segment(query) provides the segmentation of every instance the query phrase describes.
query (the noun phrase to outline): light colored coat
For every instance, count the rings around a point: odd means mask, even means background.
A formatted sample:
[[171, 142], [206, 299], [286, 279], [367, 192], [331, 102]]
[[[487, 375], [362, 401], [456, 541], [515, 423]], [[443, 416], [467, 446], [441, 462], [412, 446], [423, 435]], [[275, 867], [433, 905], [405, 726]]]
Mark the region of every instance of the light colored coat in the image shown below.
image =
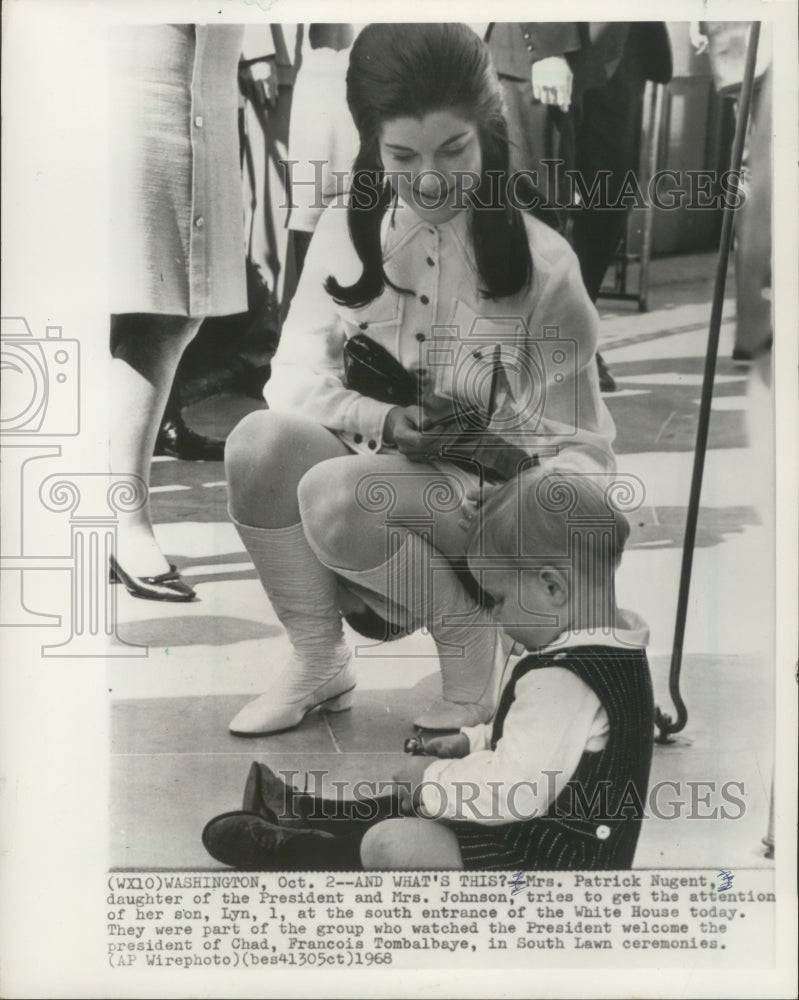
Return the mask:
[[559, 466], [588, 471], [612, 471], [614, 464], [611, 443], [616, 429], [599, 393], [594, 359], [598, 333], [598, 316], [584, 289], [576, 256], [562, 237], [531, 216], [524, 216], [533, 260], [533, 279], [528, 289], [497, 301], [481, 297], [470, 233], [470, 209], [461, 212], [448, 222], [435, 227], [419, 220], [410, 208], [401, 203], [383, 219], [384, 267], [393, 283], [414, 293], [404, 294], [387, 287], [379, 297], [359, 310], [336, 304], [323, 288], [326, 277], [333, 273], [343, 285], [358, 279], [362, 269], [348, 234], [346, 208], [335, 204], [326, 210], [312, 239], [301, 280], [286, 322], [266, 393], [270, 408], [310, 416], [339, 435], [355, 452], [380, 452], [385, 418], [392, 407], [346, 388], [343, 350], [346, 339], [362, 332], [387, 349], [409, 371], [432, 368], [437, 392], [471, 406], [485, 405], [497, 343], [507, 379], [489, 428], [544, 461], [557, 455]]

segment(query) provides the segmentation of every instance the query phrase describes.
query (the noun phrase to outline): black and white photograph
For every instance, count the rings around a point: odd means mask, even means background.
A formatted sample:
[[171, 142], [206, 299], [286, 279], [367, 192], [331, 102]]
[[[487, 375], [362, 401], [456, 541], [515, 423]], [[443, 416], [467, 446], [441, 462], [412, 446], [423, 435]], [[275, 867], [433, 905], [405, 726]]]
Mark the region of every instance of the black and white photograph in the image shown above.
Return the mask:
[[0, 994], [5, 997], [243, 996], [796, 997], [797, 299], [797, 2], [677, 2], [662, 10], [624, 3], [412, 5], [231, 0], [153, 3], [13, 0], [3, 6], [2, 522], [0, 632], [2, 659]]

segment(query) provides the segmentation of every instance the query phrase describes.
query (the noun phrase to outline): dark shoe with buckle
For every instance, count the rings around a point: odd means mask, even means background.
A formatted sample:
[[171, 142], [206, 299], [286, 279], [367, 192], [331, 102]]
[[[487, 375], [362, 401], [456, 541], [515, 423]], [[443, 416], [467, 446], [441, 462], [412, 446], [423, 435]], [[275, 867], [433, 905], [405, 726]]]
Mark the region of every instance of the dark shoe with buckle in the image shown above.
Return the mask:
[[109, 583], [122, 583], [130, 594], [135, 597], [159, 601], [188, 602], [196, 599], [196, 593], [183, 579], [175, 566], [171, 564], [168, 572], [159, 575], [147, 577], [139, 577], [133, 576], [124, 571], [113, 555], [109, 557]]
[[208, 853], [216, 860], [235, 869], [272, 871], [283, 870], [284, 866], [281, 860], [282, 847], [299, 836], [329, 839], [333, 835], [322, 832], [304, 830], [300, 831], [284, 828], [269, 822], [259, 815], [243, 811], [232, 811], [218, 816], [209, 821], [202, 833], [202, 841]]
[[616, 391], [617, 387], [615, 380], [601, 354], [596, 353], [596, 361], [600, 390], [605, 393], [611, 393]]
[[225, 441], [204, 436], [190, 429], [181, 417], [165, 419], [159, 430], [154, 451], [154, 455], [175, 457], [182, 460], [223, 461]]
[[256, 814], [271, 823], [278, 824], [287, 828], [301, 828], [307, 826], [303, 800], [291, 785], [287, 784], [268, 767], [257, 761], [253, 761], [246, 782], [243, 797], [242, 810]]

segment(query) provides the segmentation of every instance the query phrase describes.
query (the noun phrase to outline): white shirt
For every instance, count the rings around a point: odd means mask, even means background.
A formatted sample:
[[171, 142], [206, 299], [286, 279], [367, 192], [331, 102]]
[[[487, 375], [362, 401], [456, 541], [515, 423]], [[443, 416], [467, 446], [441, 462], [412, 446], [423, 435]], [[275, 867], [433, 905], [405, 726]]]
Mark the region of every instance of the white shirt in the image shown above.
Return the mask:
[[[461, 730], [469, 738], [470, 752], [465, 758], [434, 760], [425, 771], [421, 800], [422, 808], [429, 816], [475, 822], [485, 825], [498, 825], [543, 815], [573, 775], [584, 751], [597, 752], [606, 746], [609, 727], [607, 714], [594, 690], [569, 669], [554, 666], [529, 671], [516, 683], [515, 698], [504, 721], [502, 736], [495, 749], [491, 750], [492, 722]], [[641, 617], [630, 611], [619, 611], [615, 633], [604, 635], [584, 630], [565, 633], [541, 652], [561, 651], [574, 646], [594, 644], [616, 647], [646, 647], [650, 631]]]
[[495, 345], [499, 345], [508, 389], [499, 395], [491, 429], [541, 459], [558, 454], [558, 467], [576, 471], [613, 471], [614, 461], [610, 446], [616, 430], [599, 392], [594, 359], [598, 334], [598, 316], [584, 288], [576, 255], [561, 236], [530, 215], [524, 216], [533, 262], [531, 286], [499, 301], [482, 298], [470, 234], [470, 209], [437, 226], [423, 222], [401, 202], [384, 216], [382, 234], [385, 271], [396, 285], [416, 293], [408, 296], [389, 288], [360, 310], [337, 305], [322, 287], [331, 273], [347, 286], [361, 275], [362, 267], [349, 238], [345, 206], [333, 204], [324, 213], [312, 239], [301, 278], [287, 318], [266, 392], [270, 408], [303, 414], [333, 430], [355, 451], [375, 453], [381, 449], [384, 420], [391, 406], [344, 388], [343, 350], [345, 340], [361, 331], [386, 348], [409, 371], [424, 367], [435, 372], [437, 390], [473, 406], [488, 383]]

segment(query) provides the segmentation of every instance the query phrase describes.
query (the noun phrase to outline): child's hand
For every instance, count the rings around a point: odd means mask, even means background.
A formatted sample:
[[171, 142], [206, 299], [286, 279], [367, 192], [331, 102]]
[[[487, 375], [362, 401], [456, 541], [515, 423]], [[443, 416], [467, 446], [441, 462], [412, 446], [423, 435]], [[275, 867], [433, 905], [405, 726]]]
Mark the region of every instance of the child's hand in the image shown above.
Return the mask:
[[469, 741], [466, 735], [460, 733], [436, 737], [424, 740], [424, 750], [427, 755], [442, 758], [461, 758], [469, 755]]
[[497, 490], [501, 488], [501, 484], [487, 484], [482, 487], [477, 487], [467, 490], [463, 501], [461, 505], [462, 517], [458, 522], [458, 526], [464, 531], [469, 531], [473, 519], [479, 510]]

